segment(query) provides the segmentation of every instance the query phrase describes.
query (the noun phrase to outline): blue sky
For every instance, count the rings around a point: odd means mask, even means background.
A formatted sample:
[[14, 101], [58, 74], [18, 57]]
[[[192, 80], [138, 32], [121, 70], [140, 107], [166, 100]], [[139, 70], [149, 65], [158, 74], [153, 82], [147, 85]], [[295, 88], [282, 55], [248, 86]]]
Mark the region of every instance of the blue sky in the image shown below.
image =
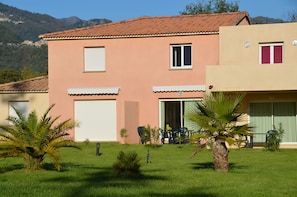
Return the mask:
[[[31, 12], [50, 15], [56, 18], [64, 18], [72, 16], [76, 16], [82, 19], [105, 18], [115, 21], [119, 21], [144, 16], [170, 16], [179, 15], [181, 10], [182, 12], [188, 4], [197, 2], [197, 0], [0, 0], [1, 3]], [[288, 19], [288, 13], [291, 12], [297, 13], [297, 0], [238, 0], [240, 11], [248, 11], [251, 17], [259, 16], [263, 16], [275, 18]], [[237, 0], [226, 0], [229, 2], [234, 2]]]

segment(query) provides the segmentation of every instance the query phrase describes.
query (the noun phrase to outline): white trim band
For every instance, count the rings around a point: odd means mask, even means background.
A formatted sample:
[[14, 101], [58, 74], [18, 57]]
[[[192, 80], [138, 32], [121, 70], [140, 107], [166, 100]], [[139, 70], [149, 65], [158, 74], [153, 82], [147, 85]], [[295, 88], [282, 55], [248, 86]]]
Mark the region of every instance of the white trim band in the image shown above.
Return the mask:
[[185, 86], [153, 86], [152, 88], [154, 93], [155, 92], [191, 92], [204, 91], [206, 90], [206, 86], [204, 85], [189, 85]]
[[120, 88], [118, 87], [111, 87], [107, 88], [68, 88], [68, 94], [71, 95], [106, 95], [115, 94], [115, 95], [119, 93]]

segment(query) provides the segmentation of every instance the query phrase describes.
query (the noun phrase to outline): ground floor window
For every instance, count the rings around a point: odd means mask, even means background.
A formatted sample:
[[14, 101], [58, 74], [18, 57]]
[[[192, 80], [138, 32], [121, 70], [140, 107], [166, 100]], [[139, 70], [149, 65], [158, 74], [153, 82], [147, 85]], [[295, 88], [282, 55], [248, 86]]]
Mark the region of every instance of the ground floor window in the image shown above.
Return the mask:
[[163, 130], [164, 129], [166, 128], [166, 124], [169, 124], [170, 127], [176, 129], [184, 127], [187, 127], [187, 129], [193, 131], [197, 131], [198, 129], [198, 125], [194, 122], [190, 120], [189, 121], [188, 115], [194, 112], [197, 108], [195, 104], [201, 100], [193, 99], [183, 99], [179, 100], [171, 99], [169, 100], [161, 100], [160, 103], [160, 126]]
[[[15, 112], [14, 108], [18, 110], [20, 112], [26, 117], [29, 115], [29, 102], [27, 101], [13, 101], [9, 102], [9, 116], [16, 117], [18, 117], [16, 112]], [[12, 124], [10, 121], [9, 124]]]
[[249, 106], [250, 126], [253, 127], [253, 132], [255, 133], [254, 138], [254, 142], [265, 142], [266, 136], [267, 131], [275, 128], [278, 129], [281, 122], [284, 132], [284, 136], [282, 140], [284, 142], [297, 142], [296, 119], [296, 102], [266, 102], [264, 103], [250, 103]]

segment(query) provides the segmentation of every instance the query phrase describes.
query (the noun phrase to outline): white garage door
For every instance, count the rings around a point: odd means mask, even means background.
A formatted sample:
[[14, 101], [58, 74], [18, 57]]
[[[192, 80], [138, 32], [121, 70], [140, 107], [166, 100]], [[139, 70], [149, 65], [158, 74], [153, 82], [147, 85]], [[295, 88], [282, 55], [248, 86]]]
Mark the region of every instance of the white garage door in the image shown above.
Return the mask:
[[116, 141], [116, 100], [92, 100], [90, 101], [75, 101], [75, 120], [79, 122], [79, 127], [75, 128], [75, 141], [84, 141], [87, 139], [91, 141]]

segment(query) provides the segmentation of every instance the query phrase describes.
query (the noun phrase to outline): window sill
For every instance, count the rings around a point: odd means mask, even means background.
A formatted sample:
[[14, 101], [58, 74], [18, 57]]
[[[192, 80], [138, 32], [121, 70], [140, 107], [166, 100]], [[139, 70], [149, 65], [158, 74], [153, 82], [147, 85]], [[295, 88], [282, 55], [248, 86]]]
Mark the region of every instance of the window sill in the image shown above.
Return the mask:
[[191, 70], [194, 68], [192, 67], [172, 67], [168, 70]]
[[83, 73], [103, 73], [107, 71], [105, 71], [83, 71]]

